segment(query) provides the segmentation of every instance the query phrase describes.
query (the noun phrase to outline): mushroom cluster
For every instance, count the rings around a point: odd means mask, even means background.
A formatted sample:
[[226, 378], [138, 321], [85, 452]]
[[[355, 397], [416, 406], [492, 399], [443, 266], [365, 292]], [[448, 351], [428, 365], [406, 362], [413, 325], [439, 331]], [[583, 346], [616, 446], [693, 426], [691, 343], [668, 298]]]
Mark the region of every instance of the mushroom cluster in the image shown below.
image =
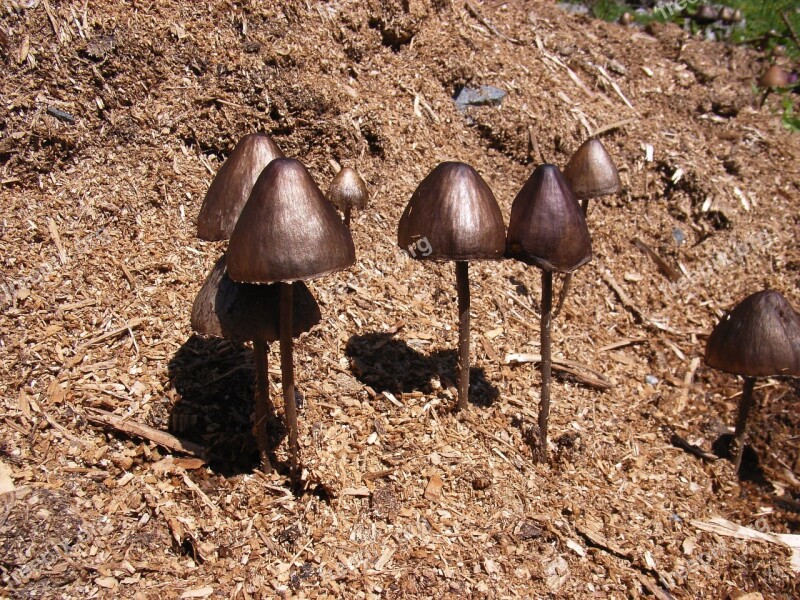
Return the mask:
[[262, 470], [273, 469], [268, 433], [275, 425], [275, 410], [268, 393], [267, 368], [267, 349], [270, 342], [280, 340], [283, 399], [289, 442], [290, 479], [296, 486], [300, 481], [298, 431], [293, 366], [293, 338], [311, 329], [321, 318], [318, 305], [304, 282], [348, 267], [356, 261], [352, 236], [299, 160], [285, 158], [269, 136], [260, 132], [242, 138], [215, 177], [205, 197], [197, 222], [199, 238], [212, 241], [230, 239], [227, 253], [219, 258], [197, 295], [192, 310], [192, 328], [200, 334], [253, 342], [256, 377], [255, 432]]
[[[210, 186], [198, 218], [198, 236], [208, 240], [230, 239], [227, 253], [219, 258], [194, 301], [191, 326], [200, 334], [253, 342], [256, 371], [255, 431], [263, 470], [273, 468], [269, 434], [278, 418], [267, 387], [267, 353], [269, 342], [280, 341], [283, 400], [288, 437], [290, 479], [297, 486], [300, 482], [299, 444], [293, 366], [293, 339], [320, 322], [320, 309], [305, 282], [347, 268], [355, 263], [355, 249], [349, 228], [352, 210], [365, 208], [369, 195], [362, 177], [352, 168], [344, 167], [334, 178], [325, 198], [300, 160], [285, 158], [267, 134], [252, 134], [241, 140]], [[562, 171], [554, 164], [538, 165], [513, 199], [507, 230], [500, 207], [489, 185], [473, 167], [461, 162], [442, 162], [432, 169], [415, 189], [398, 223], [397, 244], [415, 260], [455, 262], [458, 322], [457, 401], [455, 411], [468, 408], [470, 383], [470, 261], [513, 259], [541, 269], [541, 389], [534, 456], [547, 462], [552, 363], [553, 273], [566, 274], [556, 315], [566, 296], [572, 274], [592, 259], [592, 244], [586, 218], [589, 199], [622, 192], [619, 174], [605, 146], [593, 137], [580, 146]], [[800, 316], [777, 291], [767, 290], [748, 297], [722, 319], [709, 337], [705, 355], [707, 365], [745, 377], [735, 434], [736, 468], [740, 467], [748, 420], [753, 406], [754, 379], [765, 376], [800, 376]], [[334, 207], [344, 212], [341, 220]]]

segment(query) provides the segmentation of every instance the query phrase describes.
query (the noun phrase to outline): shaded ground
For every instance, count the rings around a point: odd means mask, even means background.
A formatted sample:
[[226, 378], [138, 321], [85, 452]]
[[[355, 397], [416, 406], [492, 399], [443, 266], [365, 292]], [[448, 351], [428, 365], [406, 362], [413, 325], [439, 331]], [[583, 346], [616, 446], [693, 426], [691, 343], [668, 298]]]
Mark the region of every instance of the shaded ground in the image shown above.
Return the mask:
[[[752, 85], [765, 60], [748, 50], [691, 39], [673, 25], [640, 30], [565, 15], [547, 2], [470, 3], [412, 0], [408, 2], [154, 3], [5, 2], [0, 24], [0, 241], [4, 306], [0, 321], [1, 460], [10, 468], [17, 493], [0, 520], [0, 574], [11, 597], [229, 597], [318, 596], [371, 597], [637, 597], [659, 591], [678, 598], [721, 597], [743, 590], [781, 599], [799, 595], [787, 548], [704, 533], [691, 522], [716, 516], [775, 533], [800, 533], [799, 385], [764, 379], [751, 441], [762, 475], [739, 484], [727, 460], [706, 462], [670, 444], [673, 432], [708, 450], [733, 421], [740, 383], [701, 364], [705, 337], [724, 310], [757, 288], [775, 287], [799, 308], [800, 137], [781, 129], [777, 97], [758, 108]], [[281, 476], [256, 473], [249, 421], [253, 373], [249, 349], [193, 339], [189, 324], [191, 301], [225, 245], [197, 241], [193, 221], [212, 176], [240, 136], [257, 129], [271, 132], [286, 155], [301, 158], [324, 190], [334, 175], [332, 161], [358, 166], [373, 193], [372, 207], [354, 220], [358, 265], [312, 284], [324, 321], [296, 344], [297, 386], [302, 395], [301, 445], [309, 493], [295, 499]], [[414, 187], [436, 163], [450, 158], [473, 164], [492, 187], [507, 219], [513, 195], [542, 160], [563, 164], [589, 133], [598, 132], [621, 168], [625, 193], [589, 206], [596, 260], [579, 272], [553, 337], [557, 355], [605, 374], [615, 386], [603, 393], [564, 374], [554, 381], [551, 431], [557, 450], [553, 465], [533, 464], [529, 444], [538, 398], [538, 375], [531, 365], [505, 365], [507, 352], [538, 353], [539, 273], [511, 261], [472, 266], [474, 402], [463, 422], [451, 415], [456, 320], [453, 265], [414, 263], [395, 246], [397, 221]], [[92, 406], [116, 413], [214, 449], [212, 464], [166, 458], [166, 450], [89, 425], [86, 414]], [[508, 92], [501, 105], [458, 110], [451, 99], [461, 87], [487, 84]], [[687, 275], [671, 284], [632, 239], [639, 238]], [[271, 392], [279, 403], [278, 356], [270, 353]]]

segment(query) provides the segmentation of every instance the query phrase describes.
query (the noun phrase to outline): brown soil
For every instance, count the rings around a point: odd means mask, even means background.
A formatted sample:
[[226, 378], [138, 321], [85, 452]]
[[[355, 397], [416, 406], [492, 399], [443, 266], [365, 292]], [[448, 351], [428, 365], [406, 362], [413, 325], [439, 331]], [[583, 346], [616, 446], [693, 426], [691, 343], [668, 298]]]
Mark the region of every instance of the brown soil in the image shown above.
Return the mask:
[[[776, 95], [760, 109], [752, 85], [766, 60], [745, 49], [697, 41], [671, 25], [643, 31], [565, 15], [549, 2], [379, 2], [77, 2], [5, 0], [0, 21], [0, 202], [4, 305], [0, 321], [1, 460], [10, 468], [16, 490], [0, 513], [0, 575], [9, 597], [257, 598], [262, 597], [597, 597], [722, 598], [744, 590], [775, 598], [798, 597], [800, 586], [786, 547], [704, 533], [694, 523], [714, 516], [775, 533], [800, 533], [800, 388], [792, 380], [761, 380], [745, 480], [738, 482], [729, 460], [704, 460], [673, 445], [673, 433], [708, 450], [734, 421], [740, 381], [703, 365], [704, 339], [724, 310], [754, 290], [773, 286], [799, 308], [800, 136], [782, 129]], [[287, 156], [299, 157], [324, 190], [334, 175], [334, 162], [358, 166], [373, 193], [371, 208], [354, 216], [357, 266], [309, 285], [322, 306], [323, 322], [296, 344], [296, 382], [304, 398], [300, 434], [307, 493], [294, 498], [283, 475], [260, 475], [250, 421], [254, 375], [250, 348], [192, 336], [189, 317], [192, 299], [225, 245], [197, 241], [193, 222], [213, 174], [242, 134], [269, 131]], [[539, 271], [512, 261], [473, 264], [473, 403], [462, 420], [452, 414], [456, 336], [455, 279], [452, 265], [413, 262], [396, 247], [396, 223], [416, 184], [441, 160], [461, 160], [474, 166], [491, 186], [507, 218], [514, 195], [539, 161], [563, 164], [589, 133], [611, 127], [601, 137], [621, 168], [625, 193], [589, 205], [595, 260], [576, 274], [571, 296], [553, 331], [556, 356], [588, 366], [614, 382], [607, 392], [557, 373], [550, 430], [556, 447], [549, 466], [531, 460], [540, 378], [533, 364], [506, 365], [506, 353], [539, 352]], [[89, 423], [90, 408], [103, 409], [207, 447], [210, 462], [166, 458], [167, 449]], [[508, 93], [501, 105], [458, 110], [451, 97], [465, 84], [498, 86]], [[636, 237], [686, 275], [673, 285], [633, 242]], [[281, 407], [277, 347], [270, 353], [271, 392]]]

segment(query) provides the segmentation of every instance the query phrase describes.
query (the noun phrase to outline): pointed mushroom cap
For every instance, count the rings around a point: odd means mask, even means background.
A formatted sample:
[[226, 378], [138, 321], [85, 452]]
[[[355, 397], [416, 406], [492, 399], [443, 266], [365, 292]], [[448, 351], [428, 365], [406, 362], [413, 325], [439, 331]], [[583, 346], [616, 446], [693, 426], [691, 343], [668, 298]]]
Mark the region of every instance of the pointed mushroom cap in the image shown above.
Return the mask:
[[621, 192], [622, 187], [618, 172], [608, 152], [600, 140], [596, 138], [590, 138], [577, 149], [566, 166], [563, 175], [578, 198], [582, 199], [614, 194]]
[[355, 261], [355, 250], [350, 232], [343, 224], [334, 207], [326, 199], [302, 163], [295, 159], [279, 158], [272, 161], [261, 173], [241, 214], [230, 240], [227, 256], [229, 275], [235, 282], [262, 283], [286, 282], [316, 278], [351, 266]]
[[759, 87], [766, 89], [770, 89], [787, 87], [792, 84], [789, 72], [776, 65], [771, 65], [759, 80]]
[[[191, 324], [193, 330], [202, 335], [222, 337], [239, 341], [255, 341], [273, 342], [279, 340], [280, 326], [280, 285], [268, 285], [245, 284], [233, 282], [227, 274], [224, 254], [216, 263], [197, 295], [192, 307]], [[301, 282], [294, 285], [293, 302], [293, 319], [292, 336], [296, 337], [309, 330], [321, 320], [319, 306], [305, 284]]]
[[339, 210], [344, 211], [349, 207], [359, 210], [366, 208], [369, 196], [366, 184], [363, 179], [355, 169], [348, 167], [344, 167], [336, 174], [329, 187], [327, 197]]
[[545, 164], [537, 167], [515, 198], [512, 206], [505, 255], [549, 271], [568, 272], [573, 271], [589, 261], [592, 257], [590, 236], [583, 212], [572, 191], [556, 166]]
[[503, 257], [505, 242], [505, 227], [501, 211], [491, 190], [475, 169], [466, 164], [458, 162], [443, 162], [434, 168], [416, 188], [400, 220], [398, 228], [398, 245], [406, 251], [422, 240], [426, 240], [430, 251], [427, 255], [412, 253], [415, 258], [433, 260], [448, 260], [463, 261], [477, 259], [499, 259]]
[[214, 178], [206, 194], [197, 219], [198, 237], [204, 240], [213, 241], [228, 239], [231, 235], [240, 214], [259, 175], [269, 162], [276, 158], [283, 157], [283, 154], [272, 139], [265, 133], [253, 133], [241, 138]]
[[800, 316], [779, 292], [772, 290], [764, 290], [748, 296], [721, 319], [707, 339], [705, 361], [708, 366], [734, 374], [751, 377], [783, 375], [788, 376], [800, 376]]

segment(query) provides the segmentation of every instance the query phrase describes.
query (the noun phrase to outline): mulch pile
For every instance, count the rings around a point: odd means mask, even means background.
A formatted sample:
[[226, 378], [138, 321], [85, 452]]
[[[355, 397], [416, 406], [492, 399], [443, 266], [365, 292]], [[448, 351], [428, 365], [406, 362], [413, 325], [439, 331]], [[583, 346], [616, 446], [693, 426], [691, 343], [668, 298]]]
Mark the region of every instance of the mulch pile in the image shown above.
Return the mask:
[[[704, 340], [724, 310], [757, 289], [776, 288], [800, 308], [800, 137], [781, 128], [781, 99], [773, 94], [760, 109], [753, 84], [767, 60], [748, 49], [696, 40], [675, 26], [654, 25], [645, 31], [567, 15], [550, 3], [423, 0], [372, 2], [93, 3], [4, 1], [0, 23], [0, 259], [3, 263], [0, 326], [0, 576], [9, 597], [244, 598], [273, 597], [739, 597], [797, 598], [800, 585], [785, 544], [731, 538], [702, 528], [716, 516], [761, 532], [800, 533], [800, 388], [795, 380], [760, 380], [745, 479], [739, 482], [724, 455], [741, 387], [736, 378], [704, 367]], [[372, 191], [371, 207], [353, 217], [358, 264], [344, 272], [310, 282], [324, 320], [295, 344], [305, 494], [292, 496], [285, 475], [260, 473], [251, 424], [254, 372], [250, 347], [194, 336], [188, 324], [192, 300], [226, 244], [197, 241], [194, 220], [212, 177], [242, 134], [269, 131], [286, 155], [302, 159], [324, 191], [339, 165], [357, 166]], [[540, 381], [535, 364], [509, 362], [506, 355], [539, 353], [539, 272], [513, 261], [472, 263], [472, 404], [463, 416], [453, 415], [457, 328], [454, 265], [414, 262], [396, 246], [396, 224], [415, 186], [441, 160], [459, 160], [475, 166], [493, 190], [507, 220], [513, 197], [539, 162], [563, 164], [589, 134], [599, 134], [620, 168], [625, 192], [589, 206], [595, 259], [577, 273], [553, 334], [558, 370], [553, 389], [551, 465], [531, 460]], [[484, 85], [507, 92], [499, 104], [458, 108], [452, 99], [463, 88]], [[270, 350], [270, 391], [281, 408], [277, 345]], [[167, 449], [177, 438], [199, 454], [204, 458]]]

